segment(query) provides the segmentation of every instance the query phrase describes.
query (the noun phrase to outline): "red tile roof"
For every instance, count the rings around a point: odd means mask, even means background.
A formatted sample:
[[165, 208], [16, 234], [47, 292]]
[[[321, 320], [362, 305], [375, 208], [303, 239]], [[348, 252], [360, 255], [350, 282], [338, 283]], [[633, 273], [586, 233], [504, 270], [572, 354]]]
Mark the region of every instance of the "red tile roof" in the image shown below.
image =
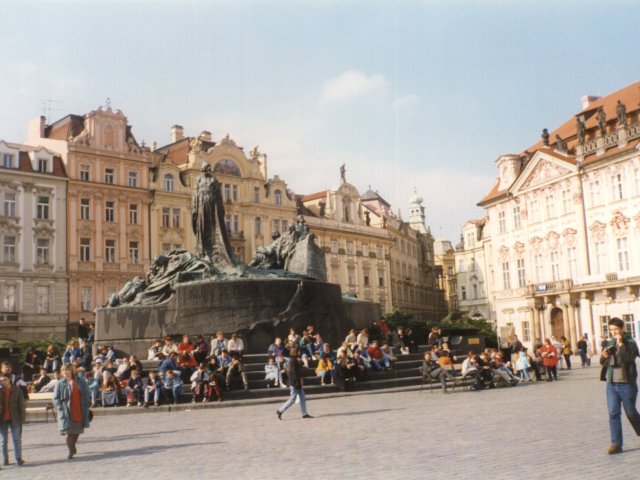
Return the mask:
[[326, 197], [328, 190], [323, 190], [325, 191], [318, 192], [303, 196], [302, 200], [303, 202], [321, 199]]

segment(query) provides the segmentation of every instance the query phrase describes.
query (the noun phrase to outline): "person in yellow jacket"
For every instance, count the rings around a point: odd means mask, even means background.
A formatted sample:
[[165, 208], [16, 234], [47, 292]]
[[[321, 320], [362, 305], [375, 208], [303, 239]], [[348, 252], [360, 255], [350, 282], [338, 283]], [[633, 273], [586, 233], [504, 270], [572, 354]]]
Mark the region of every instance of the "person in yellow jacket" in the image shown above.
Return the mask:
[[332, 376], [333, 364], [329, 356], [323, 356], [319, 361], [317, 366], [316, 371], [317, 376], [321, 378], [321, 385], [325, 385], [329, 383], [333, 383]]

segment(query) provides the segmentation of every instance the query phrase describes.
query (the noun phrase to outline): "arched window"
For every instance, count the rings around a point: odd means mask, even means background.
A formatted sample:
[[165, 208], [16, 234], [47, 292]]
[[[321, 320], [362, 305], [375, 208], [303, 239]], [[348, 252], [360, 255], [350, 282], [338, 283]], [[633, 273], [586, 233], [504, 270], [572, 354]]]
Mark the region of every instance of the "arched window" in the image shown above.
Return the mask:
[[279, 190], [275, 190], [274, 193], [275, 204], [278, 205], [282, 205], [282, 192]]
[[173, 175], [171, 174], [165, 174], [164, 178], [165, 186], [165, 190], [169, 192], [173, 192], [174, 188], [174, 182]]
[[255, 220], [255, 235], [257, 236], [261, 234], [261, 219], [260, 217], [256, 217]]

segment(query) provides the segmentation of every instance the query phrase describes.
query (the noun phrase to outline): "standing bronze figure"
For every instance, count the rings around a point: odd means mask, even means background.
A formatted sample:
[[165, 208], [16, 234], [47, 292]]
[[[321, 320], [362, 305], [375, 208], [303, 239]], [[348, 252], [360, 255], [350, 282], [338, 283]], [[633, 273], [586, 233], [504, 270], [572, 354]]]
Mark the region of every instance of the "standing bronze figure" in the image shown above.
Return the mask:
[[211, 167], [207, 162], [203, 162], [201, 169], [202, 175], [197, 177], [192, 199], [192, 228], [197, 240], [197, 255], [208, 258], [211, 263], [218, 266], [226, 267], [234, 264], [232, 250], [228, 239], [225, 221], [225, 214], [220, 184], [212, 174]]

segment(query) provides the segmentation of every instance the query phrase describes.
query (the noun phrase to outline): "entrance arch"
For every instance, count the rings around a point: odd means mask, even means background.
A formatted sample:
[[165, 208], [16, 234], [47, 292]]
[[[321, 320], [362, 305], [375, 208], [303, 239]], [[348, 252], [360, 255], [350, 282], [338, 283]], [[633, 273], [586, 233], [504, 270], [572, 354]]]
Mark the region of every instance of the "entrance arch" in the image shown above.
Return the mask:
[[564, 330], [563, 310], [558, 307], [554, 307], [551, 311], [550, 317], [551, 333], [558, 339], [564, 336], [566, 337]]

